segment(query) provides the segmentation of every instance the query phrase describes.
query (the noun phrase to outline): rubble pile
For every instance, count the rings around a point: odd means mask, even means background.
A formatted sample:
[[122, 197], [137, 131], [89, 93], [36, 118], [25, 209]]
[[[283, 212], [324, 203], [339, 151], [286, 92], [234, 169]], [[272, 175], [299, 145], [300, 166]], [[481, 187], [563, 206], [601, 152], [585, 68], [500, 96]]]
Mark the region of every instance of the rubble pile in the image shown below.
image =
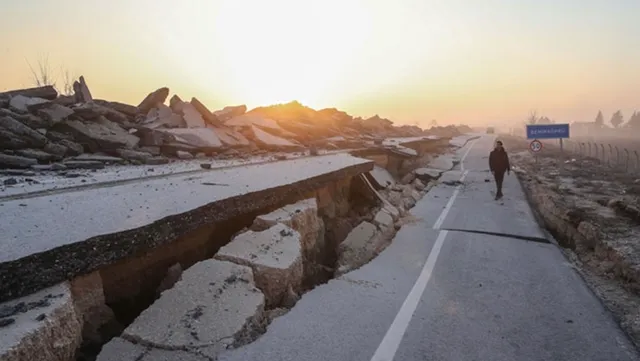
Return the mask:
[[[418, 136], [428, 134], [417, 126], [394, 126], [392, 121], [376, 116], [366, 119], [353, 117], [346, 113], [333, 108], [316, 111], [297, 102], [257, 108], [247, 112], [246, 105], [229, 106], [214, 112], [196, 98], [186, 101], [175, 95], [170, 96], [169, 87], [160, 88], [149, 94], [136, 106], [93, 98], [84, 78], [80, 77], [73, 87], [75, 94], [70, 96], [60, 95], [52, 85], [0, 93], [0, 168], [51, 170], [63, 170], [69, 164], [81, 169], [85, 160], [75, 158], [86, 153], [93, 153], [106, 163], [131, 164], [162, 164], [170, 162], [170, 158], [187, 159], [199, 156], [213, 156], [221, 158], [243, 157], [274, 151], [302, 151], [309, 149], [315, 155], [318, 149], [351, 149], [379, 144], [376, 140], [387, 137]], [[447, 132], [460, 134], [455, 127]], [[93, 169], [97, 165], [86, 165]]]

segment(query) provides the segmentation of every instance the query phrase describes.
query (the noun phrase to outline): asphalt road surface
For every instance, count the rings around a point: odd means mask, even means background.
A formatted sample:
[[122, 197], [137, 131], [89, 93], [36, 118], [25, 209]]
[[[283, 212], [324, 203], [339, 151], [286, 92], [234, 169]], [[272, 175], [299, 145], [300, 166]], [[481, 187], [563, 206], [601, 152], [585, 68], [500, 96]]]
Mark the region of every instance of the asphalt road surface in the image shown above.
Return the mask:
[[444, 182], [431, 190], [410, 212], [417, 218], [416, 222], [403, 226], [390, 246], [376, 259], [359, 269], [307, 293], [289, 313], [274, 320], [265, 334], [252, 344], [222, 354], [220, 359], [226, 361], [267, 360], [315, 361], [338, 360], [353, 361], [428, 360], [531, 361], [554, 360], [597, 361], [640, 360], [634, 347], [554, 244], [545, 242], [544, 234], [536, 223], [515, 175], [507, 176], [504, 185], [505, 199], [494, 201], [494, 182], [484, 182], [490, 176], [487, 157], [495, 139], [487, 134], [458, 151], [463, 162], [457, 168], [443, 175], [444, 180], [462, 180], [462, 184]]

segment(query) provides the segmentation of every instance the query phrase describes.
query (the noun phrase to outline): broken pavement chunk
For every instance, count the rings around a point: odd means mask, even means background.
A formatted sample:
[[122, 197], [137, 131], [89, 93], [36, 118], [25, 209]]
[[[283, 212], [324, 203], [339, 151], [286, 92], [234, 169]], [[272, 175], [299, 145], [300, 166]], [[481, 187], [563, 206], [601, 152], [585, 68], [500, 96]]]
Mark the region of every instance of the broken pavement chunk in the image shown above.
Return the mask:
[[124, 331], [122, 337], [133, 342], [153, 345], [166, 349], [182, 349], [208, 347], [224, 347], [233, 344], [235, 338], [254, 322], [259, 323], [264, 311], [264, 295], [255, 287], [251, 268], [224, 261], [211, 259], [197, 263], [183, 272], [181, 280], [172, 288], [163, 292], [161, 296], [148, 308], [141, 313]]
[[11, 317], [16, 321], [0, 329], [0, 360], [29, 360], [48, 361], [73, 360], [76, 351], [82, 340], [82, 322], [74, 306], [70, 290], [67, 284], [61, 284], [43, 290], [28, 296], [2, 304], [0, 304], [0, 317]]
[[28, 168], [34, 165], [38, 164], [38, 161], [34, 159], [20, 156], [10, 155], [0, 153], [0, 168], [14, 168], [23, 169]]
[[50, 103], [41, 107], [37, 110], [37, 114], [48, 121], [50, 125], [54, 124], [63, 120], [74, 114], [74, 111], [70, 108], [54, 103]]
[[257, 232], [249, 231], [239, 234], [231, 242], [220, 249], [214, 258], [252, 267], [257, 287], [264, 293], [268, 305], [279, 305], [286, 296], [288, 287], [299, 290], [302, 282], [303, 268], [300, 234], [291, 228], [283, 224], [278, 224], [266, 230]]
[[183, 143], [205, 151], [217, 150], [224, 147], [215, 130], [210, 128], [178, 128], [174, 129], [162, 129], [161, 132], [171, 134], [174, 138], [176, 142]]
[[230, 119], [234, 117], [242, 115], [246, 113], [247, 109], [246, 105], [240, 105], [238, 106], [227, 106], [220, 110], [213, 112], [214, 115], [221, 121], [225, 121]]
[[151, 93], [146, 96], [145, 98], [138, 106], [139, 112], [146, 113], [158, 104], [164, 104], [169, 94], [169, 88], [165, 87], [162, 87]]
[[194, 107], [200, 114], [204, 120], [206, 122], [211, 125], [216, 126], [222, 125], [218, 119], [204, 104], [200, 102], [197, 98], [193, 97], [190, 102]]
[[301, 148], [300, 144], [292, 142], [288, 140], [271, 134], [263, 130], [256, 126], [251, 126], [251, 130], [254, 136], [254, 141], [263, 147], [269, 149], [294, 148]]
[[53, 129], [65, 133], [73, 134], [75, 139], [86, 148], [90, 151], [95, 152], [103, 150], [114, 150], [120, 148], [134, 148], [138, 143], [140, 139], [131, 134], [115, 123], [101, 116], [95, 121], [84, 122], [76, 120], [69, 120], [61, 122], [55, 125]]
[[73, 86], [75, 101], [79, 103], [89, 102], [94, 101], [88, 87], [83, 76], [80, 76], [78, 80], [73, 83]]
[[50, 85], [38, 87], [23, 89], [16, 90], [0, 93], [0, 98], [9, 97], [13, 97], [19, 95], [27, 97], [32, 97], [41, 98], [49, 100], [53, 100], [58, 97], [58, 93], [54, 87]]
[[[10, 117], [0, 116], [0, 131], [6, 131], [0, 134], [0, 146], [5, 149], [12, 149], [8, 145], [14, 143], [18, 140], [23, 143], [35, 148], [42, 148], [46, 143], [46, 137], [37, 131], [32, 129], [20, 122]], [[6, 137], [6, 141], [3, 139]]]
[[360, 267], [368, 262], [375, 257], [375, 245], [373, 241], [377, 231], [375, 226], [369, 222], [363, 221], [349, 233], [347, 237], [338, 247], [338, 256], [336, 277], [342, 274]]
[[10, 103], [9, 104], [12, 109], [22, 112], [29, 112], [29, 107], [35, 105], [39, 105], [49, 103], [49, 100], [44, 99], [40, 98], [32, 98], [21, 95], [16, 95], [10, 99]]

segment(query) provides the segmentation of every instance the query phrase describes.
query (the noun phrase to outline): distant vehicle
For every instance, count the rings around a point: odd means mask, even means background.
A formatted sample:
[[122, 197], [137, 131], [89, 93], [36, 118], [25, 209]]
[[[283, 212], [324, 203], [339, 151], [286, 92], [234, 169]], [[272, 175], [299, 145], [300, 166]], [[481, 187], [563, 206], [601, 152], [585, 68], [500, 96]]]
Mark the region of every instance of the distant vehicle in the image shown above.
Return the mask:
[[494, 134], [495, 132], [495, 131], [494, 127], [488, 127], [486, 131], [487, 134]]

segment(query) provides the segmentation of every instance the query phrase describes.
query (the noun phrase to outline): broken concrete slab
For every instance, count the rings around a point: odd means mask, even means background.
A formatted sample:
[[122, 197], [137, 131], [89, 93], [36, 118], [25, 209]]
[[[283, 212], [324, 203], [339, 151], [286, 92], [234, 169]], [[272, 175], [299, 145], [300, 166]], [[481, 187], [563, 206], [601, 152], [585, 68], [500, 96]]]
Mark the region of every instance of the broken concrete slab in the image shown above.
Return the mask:
[[349, 233], [346, 239], [338, 246], [338, 256], [336, 276], [343, 274], [358, 268], [373, 259], [375, 255], [375, 246], [372, 240], [376, 237], [377, 227], [369, 222], [363, 221]]
[[48, 162], [62, 159], [61, 156], [57, 156], [38, 149], [22, 149], [17, 151], [16, 149], [15, 154], [22, 157], [34, 159], [40, 162]]
[[54, 125], [53, 129], [65, 133], [72, 134], [77, 141], [87, 149], [94, 152], [113, 150], [121, 148], [133, 148], [139, 143], [139, 138], [131, 134], [115, 123], [101, 116], [94, 121], [88, 122], [84, 122], [76, 120], [67, 120]]
[[209, 347], [225, 347], [234, 343], [236, 337], [254, 322], [258, 324], [264, 313], [264, 296], [255, 286], [251, 268], [229, 262], [211, 259], [197, 263], [183, 272], [181, 280], [176, 283], [174, 287], [166, 291], [148, 308], [141, 313], [123, 332], [122, 337], [127, 340], [164, 349], [183, 349]]
[[429, 168], [445, 171], [450, 170], [454, 167], [454, 157], [451, 155], [441, 155], [429, 162]]
[[40, 291], [31, 295], [5, 303], [0, 305], [0, 347], [0, 360], [35, 360], [48, 361], [73, 360], [77, 349], [80, 345], [82, 340], [82, 321], [76, 311], [68, 284], [64, 283]]
[[0, 108], [0, 116], [5, 116], [10, 117], [22, 123], [28, 127], [35, 130], [40, 129], [47, 128], [50, 124], [45, 120], [38, 116], [29, 113], [27, 114], [23, 114], [11, 111], [10, 109], [6, 109]]
[[[140, 162], [145, 164], [153, 158], [155, 158], [154, 155], [144, 151], [139, 150], [123, 149], [117, 149], [116, 154], [120, 157], [127, 160], [132, 160]], [[168, 163], [168, 158], [167, 161]]]
[[217, 133], [213, 128], [178, 128], [174, 129], [163, 129], [158, 131], [170, 134], [174, 137], [174, 142], [183, 143], [192, 147], [200, 149], [204, 151], [209, 151], [218, 150], [225, 147], [224, 146]]
[[255, 125], [265, 128], [270, 129], [281, 131], [282, 129], [277, 122], [273, 120], [259, 115], [253, 114], [242, 114], [244, 115], [237, 116], [225, 122], [225, 125], [233, 127], [247, 128], [251, 127]]
[[138, 106], [139, 111], [143, 113], [147, 113], [151, 108], [156, 107], [157, 104], [164, 104], [169, 94], [169, 88], [165, 87], [162, 87], [151, 93], [146, 96], [143, 100]]
[[184, 102], [178, 106], [185, 122], [188, 128], [202, 128], [206, 127], [206, 123], [204, 119], [200, 113], [192, 103]]
[[220, 110], [213, 112], [213, 113], [219, 120], [224, 122], [237, 116], [240, 116], [246, 113], [247, 109], [246, 105], [241, 105], [237, 106], [227, 106]]
[[250, 129], [254, 137], [254, 141], [261, 146], [269, 149], [288, 148], [301, 148], [301, 145], [280, 137], [271, 134], [265, 131], [254, 125], [252, 125]]
[[324, 224], [322, 220], [318, 215], [318, 206], [315, 198], [311, 198], [291, 204], [276, 210], [270, 213], [258, 216], [252, 225], [250, 229], [257, 232], [266, 230], [280, 223], [292, 228], [300, 234], [301, 246], [306, 259], [311, 259], [319, 241], [323, 241], [324, 237]]
[[67, 147], [63, 146], [63, 145], [52, 142], [48, 142], [44, 147], [43, 149], [44, 151], [53, 155], [57, 156], [56, 159], [58, 159], [67, 155], [68, 151]]
[[150, 110], [147, 115], [143, 123], [146, 128], [154, 129], [162, 127], [177, 128], [186, 126], [185, 121], [181, 115], [173, 113], [171, 108], [163, 104], [159, 104]]
[[42, 98], [28, 97], [21, 95], [16, 95], [10, 99], [9, 105], [11, 109], [21, 112], [28, 112], [30, 106], [35, 105], [45, 104], [50, 102], [50, 101]]
[[393, 176], [386, 169], [376, 165], [372, 171], [368, 173], [370, 177], [369, 178], [374, 186], [378, 189], [383, 189], [395, 184], [396, 182]]
[[423, 191], [426, 187], [426, 186], [420, 179], [417, 179], [412, 183], [414, 187], [417, 191]]
[[379, 210], [376, 214], [373, 221], [378, 227], [382, 229], [385, 228], [392, 227], [394, 223], [394, 220], [390, 213], [384, 210]]
[[433, 180], [438, 179], [443, 172], [444, 171], [440, 169], [424, 168], [418, 168], [413, 171], [413, 174], [422, 181], [427, 182], [431, 180]]
[[234, 148], [235, 147], [245, 147], [251, 144], [248, 139], [238, 132], [230, 128], [226, 127], [210, 127], [208, 128], [213, 129], [220, 140], [225, 146]]
[[206, 123], [213, 126], [219, 126], [222, 124], [215, 115], [201, 102], [197, 98], [193, 97], [190, 102], [194, 107], [200, 114]]
[[76, 102], [80, 103], [89, 102], [93, 101], [93, 98], [89, 89], [83, 76], [80, 76], [78, 80], [73, 83], [74, 97]]
[[96, 162], [100, 162], [106, 164], [123, 164], [126, 162], [121, 158], [99, 153], [95, 153], [93, 154], [83, 154], [69, 158], [68, 157], [67, 161], [79, 161]]
[[72, 108], [75, 113], [80, 117], [86, 120], [94, 120], [103, 117], [113, 122], [120, 124], [126, 124], [129, 122], [129, 118], [126, 115], [108, 107], [99, 104], [94, 102], [88, 102], [77, 105]]
[[11, 168], [24, 169], [29, 168], [33, 165], [39, 164], [36, 159], [19, 156], [0, 153], [0, 168]]
[[71, 160], [69, 161], [65, 161], [61, 164], [64, 166], [68, 169], [101, 169], [105, 168], [105, 163], [104, 163], [100, 161], [75, 161]]
[[[80, 271], [89, 272], [139, 254], [144, 251], [171, 244], [179, 237], [207, 224], [222, 222], [260, 210], [277, 208], [290, 201], [292, 194], [306, 194], [348, 177], [353, 177], [372, 169], [374, 162], [344, 154], [331, 155], [238, 167], [231, 169], [208, 170], [195, 177], [191, 174], [180, 174], [112, 185], [108, 187], [93, 187], [76, 191], [45, 193], [30, 197], [3, 200], [0, 230], [4, 241], [0, 243], [0, 301], [29, 293], [65, 280]], [[64, 211], [51, 212], [51, 203], [64, 206]], [[109, 209], [118, 209], [109, 213], [109, 217], [94, 216]], [[136, 204], [133, 209], [122, 208], [121, 204]], [[159, 194], [172, 194], [172, 197], [160, 197]], [[164, 227], [170, 227], [172, 232], [163, 232]], [[51, 189], [43, 184], [39, 189]], [[97, 198], [106, 202], [95, 202]], [[130, 242], [133, 236], [137, 242]]]
[[108, 101], [100, 99], [95, 99], [94, 102], [102, 106], [107, 107], [126, 115], [130, 117], [135, 117], [138, 112], [138, 108], [132, 105], [114, 101]]
[[65, 119], [74, 114], [74, 110], [68, 107], [54, 103], [50, 103], [42, 107], [37, 110], [37, 114], [48, 121], [50, 126]]
[[8, 97], [10, 98], [19, 95], [32, 98], [41, 98], [49, 100], [53, 100], [58, 97], [58, 93], [54, 87], [50, 85], [38, 87], [23, 89], [16, 90], [0, 93], [0, 98]]
[[47, 142], [46, 137], [37, 131], [10, 117], [4, 116], [0, 116], [0, 131], [4, 131], [0, 135], [0, 146], [5, 149], [17, 149], [12, 147], [12, 145], [18, 145], [23, 144], [35, 148], [42, 148]]
[[279, 305], [284, 299], [289, 287], [299, 290], [302, 283], [303, 273], [303, 264], [301, 238], [299, 233], [285, 224], [279, 223], [263, 231], [247, 231], [237, 236], [228, 244], [222, 247], [214, 257], [215, 259], [224, 260], [251, 267], [253, 272], [257, 287], [264, 293], [267, 301], [267, 306]]

